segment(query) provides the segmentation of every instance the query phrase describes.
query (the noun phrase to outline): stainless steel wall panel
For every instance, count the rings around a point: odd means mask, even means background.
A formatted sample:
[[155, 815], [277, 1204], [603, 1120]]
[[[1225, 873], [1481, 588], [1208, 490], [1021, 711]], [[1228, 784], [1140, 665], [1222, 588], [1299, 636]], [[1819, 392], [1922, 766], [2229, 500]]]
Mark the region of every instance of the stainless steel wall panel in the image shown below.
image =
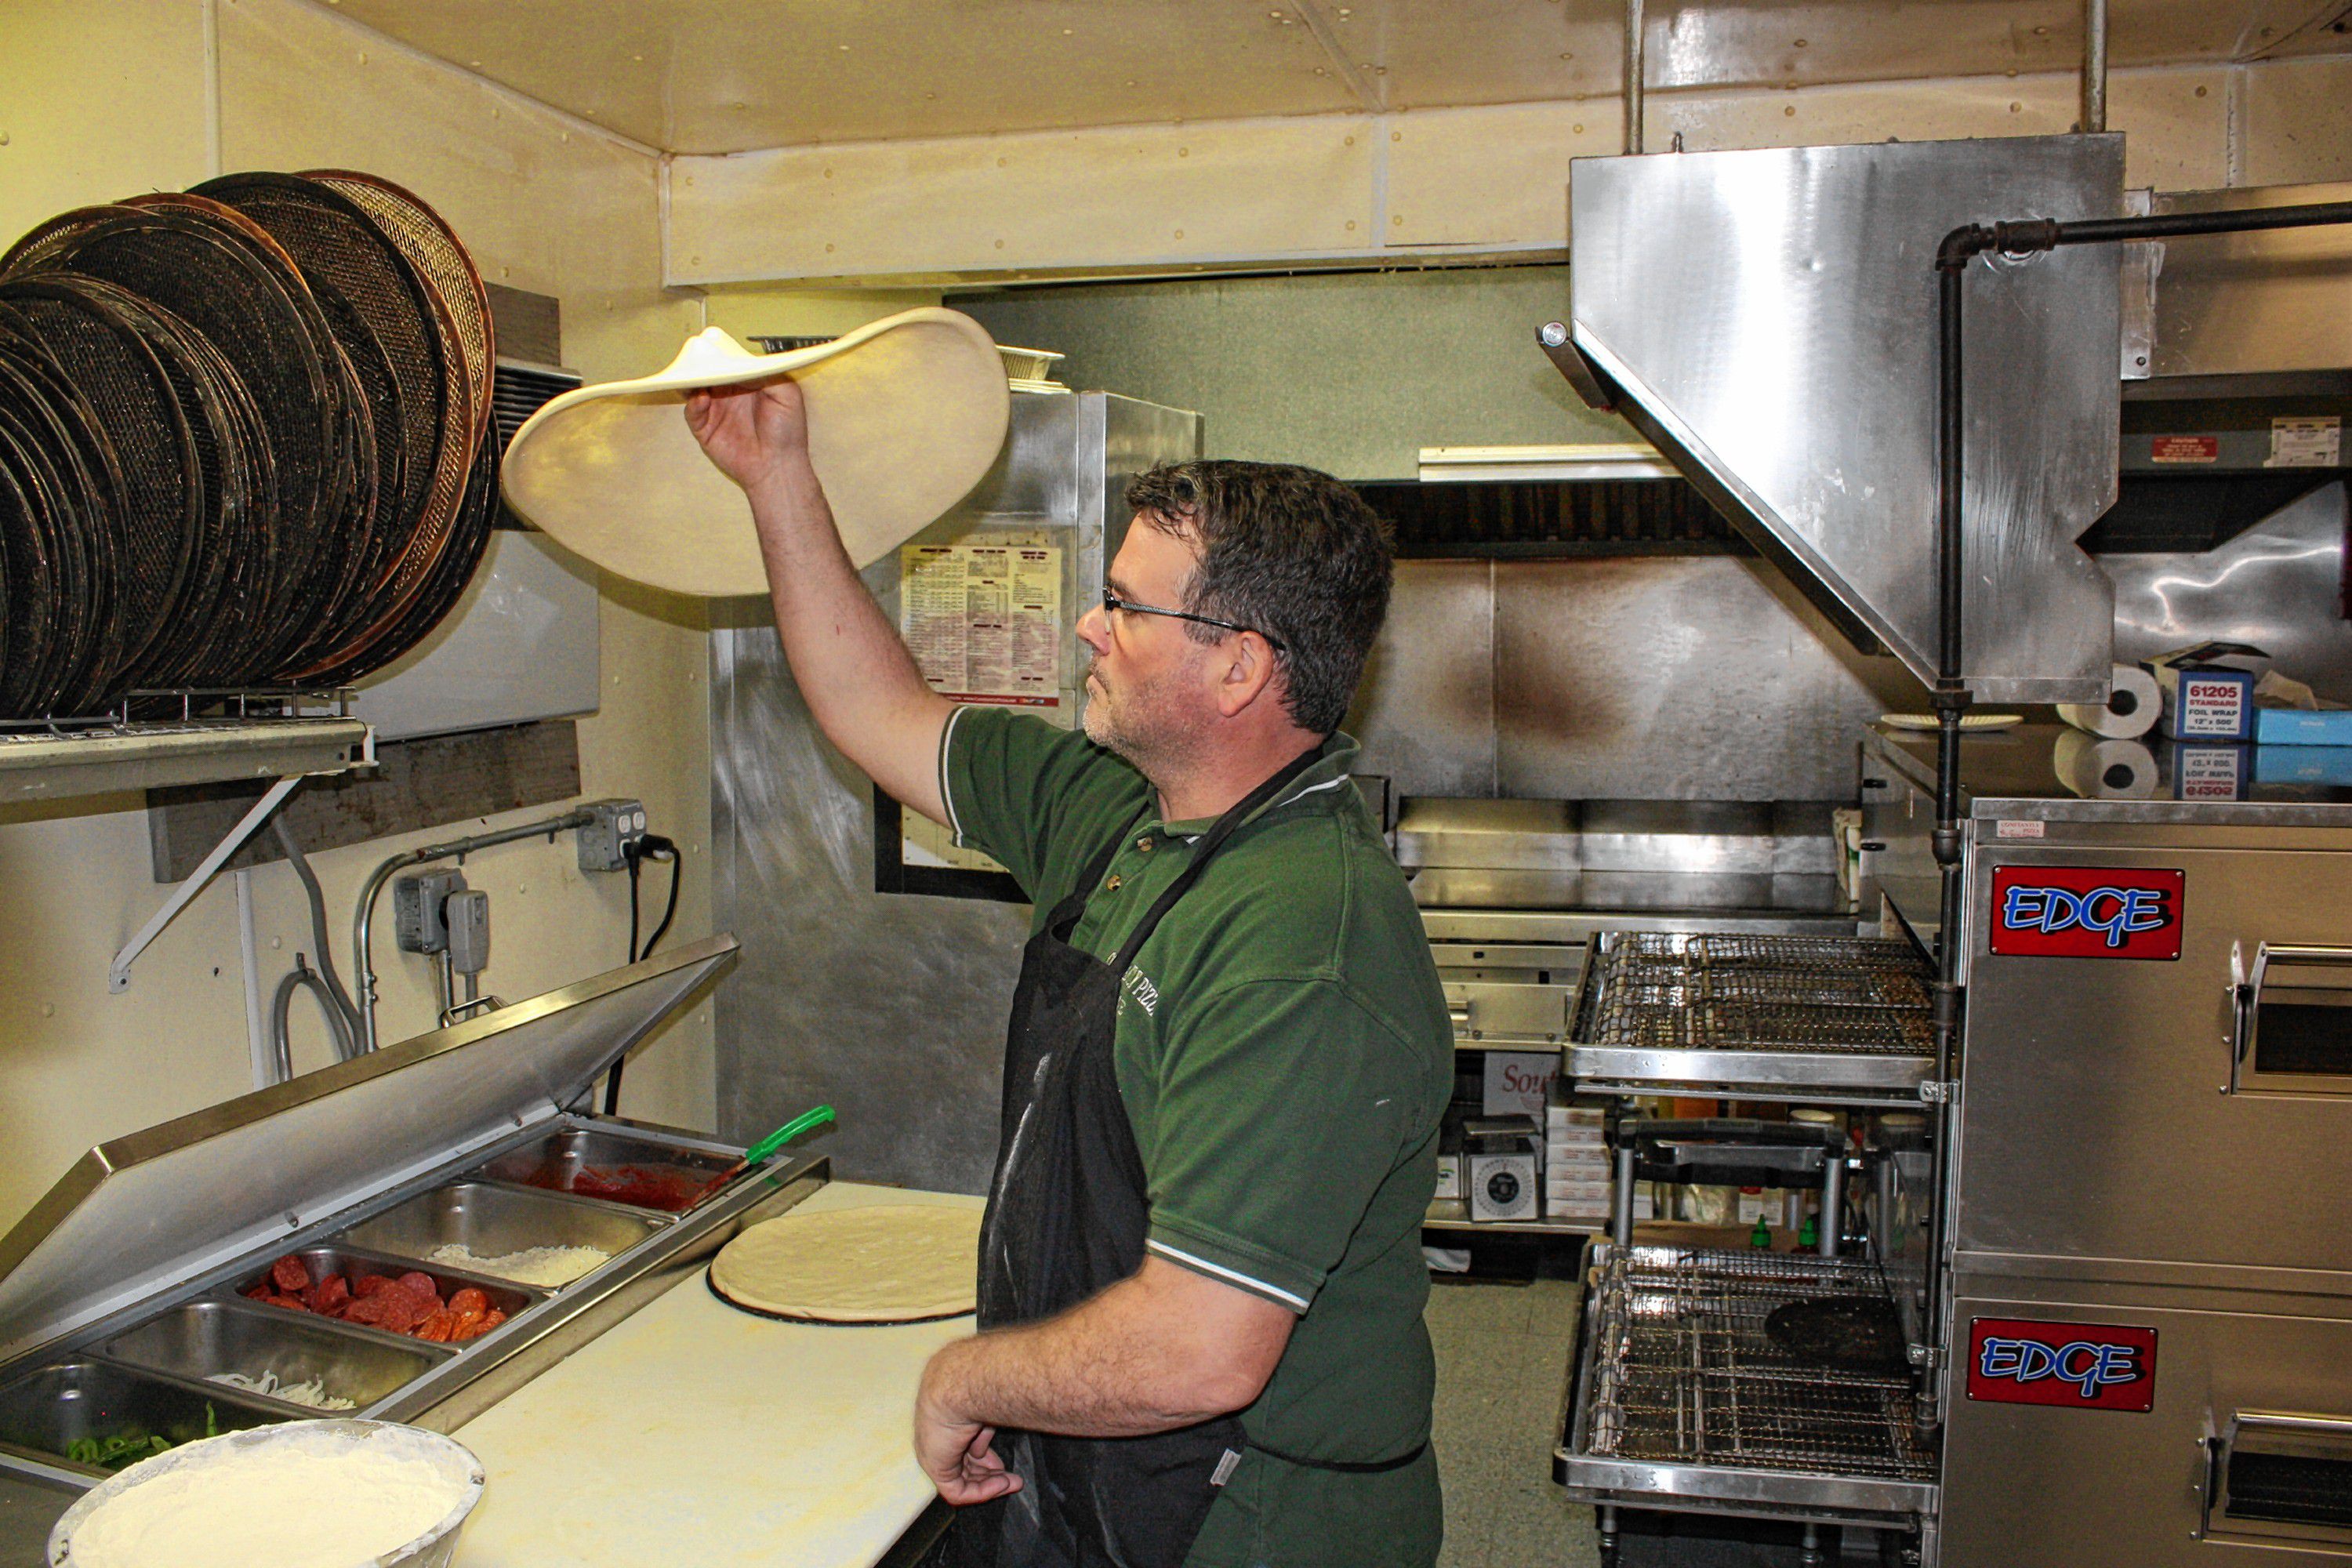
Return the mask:
[[[1934, 253], [1943, 236], [1960, 223], [2005, 217], [2095, 218], [2122, 212], [2122, 137], [2086, 135], [1579, 159], [1571, 168], [1572, 339], [1576, 351], [1626, 394], [1622, 410], [1696, 482], [1746, 520], [1751, 536], [1927, 680], [1936, 668], [1937, 322]], [[1990, 258], [1968, 268], [1968, 604], [1965, 677], [1979, 698], [2007, 701], [2096, 700], [2106, 679], [2112, 607], [2106, 581], [2073, 542], [2113, 501], [2118, 453], [2119, 256], [2095, 246], [2012, 262]]]
[[1486, 561], [1406, 561], [1397, 563], [1389, 616], [1372, 651], [1345, 727], [1364, 743], [1357, 771], [1390, 777], [1396, 794], [1477, 796], [1496, 794], [1495, 601], [1496, 566]]
[[2344, 618], [2345, 551], [2351, 488], [2339, 481], [2317, 489], [2209, 552], [2116, 554], [2100, 558], [2116, 587], [2115, 658], [2131, 662], [2214, 637], [2264, 648], [2279, 671], [2311, 685], [2323, 698], [2352, 703], [2352, 623]]
[[1525, 797], [1743, 801], [1839, 799], [1851, 794], [1858, 729], [1885, 710], [1924, 706], [1924, 696], [1895, 659], [1856, 655], [1815, 611], [1759, 561], [1727, 557], [1641, 557], [1514, 563], [1496, 573], [1495, 738], [1497, 795]]
[[[2154, 375], [2164, 376], [2342, 369], [2352, 363], [2352, 315], [2343, 304], [2352, 283], [2352, 236], [2340, 226], [2180, 237], [2164, 242], [2155, 291]], [[2159, 214], [2233, 210], [2352, 200], [2352, 183], [2158, 193], [2151, 209]]]

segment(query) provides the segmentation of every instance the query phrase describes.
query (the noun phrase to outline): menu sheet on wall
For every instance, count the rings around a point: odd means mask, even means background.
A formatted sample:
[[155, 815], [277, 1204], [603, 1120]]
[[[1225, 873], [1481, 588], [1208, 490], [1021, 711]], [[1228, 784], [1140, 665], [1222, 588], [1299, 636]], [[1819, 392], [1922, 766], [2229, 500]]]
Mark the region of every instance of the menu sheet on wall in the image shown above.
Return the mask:
[[[1059, 694], [1061, 549], [1016, 538], [981, 535], [952, 544], [902, 546], [900, 557], [900, 630], [925, 679], [935, 691], [961, 702], [1010, 705], [1041, 710], [1049, 720], [1067, 723]], [[992, 858], [955, 845], [949, 830], [913, 811], [901, 809], [901, 863], [978, 870], [1003, 870]]]
[[1053, 710], [1059, 707], [1061, 551], [1055, 546], [982, 538], [960, 543], [901, 547], [900, 629], [931, 689], [958, 701], [997, 703]]

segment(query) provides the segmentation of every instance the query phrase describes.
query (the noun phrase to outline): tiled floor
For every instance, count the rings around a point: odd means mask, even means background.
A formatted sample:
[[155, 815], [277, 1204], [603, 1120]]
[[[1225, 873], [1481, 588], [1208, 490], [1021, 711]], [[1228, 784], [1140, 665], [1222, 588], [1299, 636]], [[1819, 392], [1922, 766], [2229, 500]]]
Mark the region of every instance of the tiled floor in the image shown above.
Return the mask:
[[1439, 1568], [1577, 1568], [1597, 1563], [1590, 1510], [1567, 1503], [1551, 1478], [1551, 1459], [1576, 1323], [1577, 1286], [1569, 1279], [1451, 1282], [1433, 1279], [1426, 1317], [1437, 1361], [1434, 1437], [1445, 1501], [1446, 1537]]

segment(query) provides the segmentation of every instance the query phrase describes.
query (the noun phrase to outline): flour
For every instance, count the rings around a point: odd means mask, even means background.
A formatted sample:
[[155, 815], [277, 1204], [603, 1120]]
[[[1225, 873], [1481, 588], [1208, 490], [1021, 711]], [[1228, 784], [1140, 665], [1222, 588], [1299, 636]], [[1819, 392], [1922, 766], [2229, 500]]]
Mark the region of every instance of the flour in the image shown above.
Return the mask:
[[244, 1449], [208, 1464], [192, 1464], [130, 1488], [89, 1515], [74, 1532], [70, 1558], [75, 1568], [349, 1568], [404, 1545], [432, 1531], [462, 1500], [466, 1488], [445, 1469], [421, 1459], [396, 1458], [359, 1444], [322, 1453], [278, 1445]]
[[583, 1246], [549, 1246], [533, 1247], [494, 1257], [476, 1256], [464, 1244], [451, 1243], [439, 1246], [427, 1255], [429, 1260], [476, 1270], [521, 1283], [546, 1288], [560, 1287], [580, 1278], [608, 1261], [611, 1255], [599, 1248]]

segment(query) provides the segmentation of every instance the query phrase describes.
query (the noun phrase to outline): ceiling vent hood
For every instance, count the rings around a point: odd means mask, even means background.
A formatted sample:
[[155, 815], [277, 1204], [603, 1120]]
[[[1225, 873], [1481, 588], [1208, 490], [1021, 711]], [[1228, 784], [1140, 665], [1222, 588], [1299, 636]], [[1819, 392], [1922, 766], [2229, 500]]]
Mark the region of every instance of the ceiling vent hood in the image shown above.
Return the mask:
[[[1888, 650], [1927, 684], [1936, 672], [1937, 246], [1951, 229], [1994, 215], [2114, 217], [2125, 213], [2121, 136], [2073, 136], [1590, 158], [1572, 163], [1570, 320], [1544, 345], [1589, 403], [1621, 413], [1865, 651]], [[2101, 700], [2112, 659], [2113, 586], [2075, 542], [2116, 499], [2119, 441], [2122, 271], [2114, 250], [2087, 247], [1971, 264], [1967, 278], [1966, 683], [1978, 699], [2015, 703]]]

